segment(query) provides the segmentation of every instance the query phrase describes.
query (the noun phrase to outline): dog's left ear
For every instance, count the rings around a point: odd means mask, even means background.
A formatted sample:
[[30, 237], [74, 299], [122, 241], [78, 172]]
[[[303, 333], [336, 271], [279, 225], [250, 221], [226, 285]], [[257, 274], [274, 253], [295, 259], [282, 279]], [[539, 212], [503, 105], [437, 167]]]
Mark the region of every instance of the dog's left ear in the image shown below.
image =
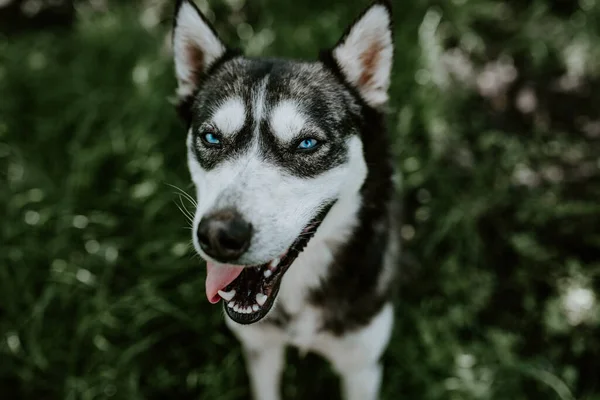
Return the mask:
[[223, 56], [228, 51], [214, 29], [191, 0], [178, 0], [176, 7], [173, 32], [173, 46], [176, 76], [178, 83], [177, 95], [183, 101], [194, 93], [198, 87], [199, 81], [213, 63]]
[[366, 103], [375, 108], [381, 108], [387, 102], [393, 58], [393, 44], [391, 24], [392, 23], [391, 4], [385, 0], [378, 0], [366, 9], [348, 29], [336, 46], [331, 50], [330, 55], [336, 63], [340, 71], [348, 83], [356, 88]]

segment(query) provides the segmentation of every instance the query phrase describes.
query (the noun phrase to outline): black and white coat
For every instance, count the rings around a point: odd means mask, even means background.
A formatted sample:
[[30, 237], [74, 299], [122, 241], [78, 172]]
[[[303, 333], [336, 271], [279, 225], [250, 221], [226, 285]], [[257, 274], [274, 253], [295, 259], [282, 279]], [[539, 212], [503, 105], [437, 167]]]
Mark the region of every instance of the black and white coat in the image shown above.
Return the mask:
[[[255, 226], [252, 243], [235, 264], [254, 265], [266, 262], [286, 250], [323, 204], [333, 204], [313, 236], [285, 273], [272, 307], [260, 321], [243, 325], [226, 316], [225, 321], [243, 345], [254, 398], [262, 400], [279, 400], [279, 383], [284, 363], [284, 347], [289, 344], [324, 356], [340, 374], [345, 398], [351, 400], [377, 399], [382, 375], [380, 359], [389, 341], [393, 325], [392, 286], [397, 269], [398, 245], [394, 207], [393, 173], [383, 111], [388, 99], [393, 53], [390, 4], [385, 1], [376, 1], [355, 21], [332, 50], [321, 52], [319, 60], [313, 62], [278, 59], [251, 59], [227, 48], [192, 2], [178, 1], [173, 36], [175, 65], [181, 114], [188, 125], [188, 166], [197, 191], [198, 204], [194, 220], [195, 229], [204, 216], [216, 209], [233, 206]], [[299, 156], [289, 149], [292, 143], [306, 131], [312, 132], [324, 145], [317, 151]], [[199, 142], [198, 135], [206, 126], [218, 131], [226, 146], [211, 150]], [[194, 245], [202, 258], [217, 263], [203, 249], [194, 234]]]

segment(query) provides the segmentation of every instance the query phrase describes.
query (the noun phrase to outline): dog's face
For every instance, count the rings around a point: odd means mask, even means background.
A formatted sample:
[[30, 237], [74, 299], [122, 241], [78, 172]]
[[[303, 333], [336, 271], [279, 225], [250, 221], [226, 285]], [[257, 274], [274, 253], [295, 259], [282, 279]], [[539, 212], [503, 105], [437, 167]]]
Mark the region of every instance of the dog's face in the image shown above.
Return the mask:
[[[364, 165], [361, 142], [358, 136], [356, 102], [330, 72], [317, 62], [313, 64], [281, 61], [251, 60], [237, 58], [223, 63], [198, 93], [195, 99], [192, 122], [188, 135], [188, 160], [191, 173], [198, 192], [198, 205], [194, 222], [197, 227], [202, 218], [222, 210], [234, 210], [253, 227], [248, 249], [233, 260], [223, 260], [245, 265], [263, 264], [282, 255], [319, 211], [341, 196], [344, 191], [357, 192], [364, 179]], [[204, 257], [215, 259], [219, 256], [204, 250], [195, 235], [194, 240], [197, 248]]]
[[[253, 322], [265, 316], [277, 291], [281, 277], [318, 226], [327, 211], [338, 201], [358, 193], [367, 174], [363, 151], [363, 113], [364, 107], [379, 108], [386, 103], [392, 57], [389, 7], [378, 2], [367, 10], [323, 61], [308, 62], [274, 59], [250, 59], [230, 52], [191, 2], [179, 1], [173, 37], [179, 97], [189, 126], [187, 135], [188, 163], [191, 176], [197, 190], [198, 205], [195, 213], [193, 242], [200, 255], [208, 261], [207, 295], [212, 302], [218, 301], [217, 293], [228, 301], [238, 293], [238, 305], [232, 304], [230, 316], [239, 322]], [[246, 280], [257, 281], [249, 299], [239, 299], [240, 286], [230, 285], [242, 272], [242, 266], [252, 266], [254, 271], [245, 273]], [[263, 301], [259, 294], [273, 295]]]

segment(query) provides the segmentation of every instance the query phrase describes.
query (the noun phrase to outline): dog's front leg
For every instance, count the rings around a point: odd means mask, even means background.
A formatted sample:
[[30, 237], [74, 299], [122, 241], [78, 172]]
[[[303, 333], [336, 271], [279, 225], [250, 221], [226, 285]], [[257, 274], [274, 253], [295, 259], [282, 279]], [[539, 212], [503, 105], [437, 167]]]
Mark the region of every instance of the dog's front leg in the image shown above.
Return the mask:
[[393, 326], [393, 309], [391, 304], [387, 304], [372, 320], [369, 324], [358, 330], [348, 332], [341, 336], [329, 336], [320, 341], [316, 350], [329, 360], [341, 378], [342, 390], [345, 400], [378, 400], [382, 374], [382, 368], [380, 364], [380, 358], [388, 344]]
[[271, 325], [260, 323], [252, 325], [241, 325], [237, 324], [230, 319], [226, 317], [226, 323], [241, 343], [243, 348], [247, 371], [250, 381], [252, 393], [254, 400], [280, 400], [280, 381], [284, 366], [285, 348], [285, 339], [282, 332], [278, 329]]
[[338, 369], [342, 382], [342, 390], [345, 400], [377, 400], [378, 398], [381, 381], [382, 369], [379, 363], [374, 363], [355, 370], [353, 369]]
[[248, 374], [249, 376], [254, 400], [280, 400], [280, 382], [284, 364], [284, 346], [281, 344], [275, 344], [271, 346], [259, 348], [248, 346], [244, 346], [244, 350]]

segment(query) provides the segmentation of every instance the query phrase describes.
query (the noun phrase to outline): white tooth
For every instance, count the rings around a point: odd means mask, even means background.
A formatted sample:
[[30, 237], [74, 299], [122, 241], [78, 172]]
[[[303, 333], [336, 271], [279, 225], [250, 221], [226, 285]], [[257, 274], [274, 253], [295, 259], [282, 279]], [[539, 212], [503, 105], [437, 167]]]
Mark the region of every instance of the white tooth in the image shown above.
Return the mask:
[[246, 307], [245, 313], [246, 312], [248, 314], [252, 313], [252, 309], [250, 306]]
[[220, 290], [219, 289], [218, 293], [223, 299], [227, 301], [231, 301], [232, 300], [236, 293], [235, 289], [227, 292]]
[[265, 294], [261, 293], [257, 293], [256, 295], [256, 299], [257, 303], [261, 306], [264, 305], [267, 299], [267, 297]]
[[252, 307], [252, 310], [255, 312], [259, 310], [259, 306], [256, 304], [255, 303]]
[[240, 306], [236, 303], [233, 308], [234, 311], [239, 313], [240, 311]]
[[272, 275], [272, 271], [268, 269], [267, 268], [264, 272], [264, 276], [267, 278], [268, 278]]
[[235, 304], [235, 302], [231, 301], [229, 303], [228, 301], [228, 306], [229, 308], [233, 308]]
[[270, 268], [273, 270], [278, 266], [280, 262], [280, 258], [277, 258], [273, 260], [270, 264]]

